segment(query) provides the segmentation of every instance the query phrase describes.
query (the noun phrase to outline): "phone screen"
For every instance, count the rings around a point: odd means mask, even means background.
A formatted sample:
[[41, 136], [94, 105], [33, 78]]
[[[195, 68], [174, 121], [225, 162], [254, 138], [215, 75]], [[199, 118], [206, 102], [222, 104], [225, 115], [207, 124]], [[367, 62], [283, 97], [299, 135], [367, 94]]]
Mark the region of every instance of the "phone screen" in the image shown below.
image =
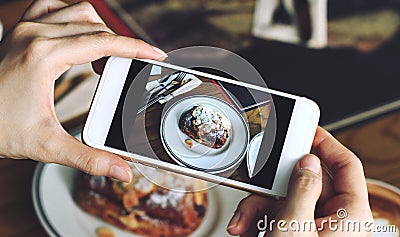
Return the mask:
[[[203, 76], [189, 73], [136, 60], [132, 60], [129, 72], [127, 77], [105, 142], [105, 146], [156, 159], [166, 162], [206, 172], [267, 189], [272, 189], [283, 146], [294, 106], [296, 100], [280, 96]], [[207, 69], [207, 74], [222, 75], [219, 71]], [[200, 67], [195, 70], [202, 71]]]

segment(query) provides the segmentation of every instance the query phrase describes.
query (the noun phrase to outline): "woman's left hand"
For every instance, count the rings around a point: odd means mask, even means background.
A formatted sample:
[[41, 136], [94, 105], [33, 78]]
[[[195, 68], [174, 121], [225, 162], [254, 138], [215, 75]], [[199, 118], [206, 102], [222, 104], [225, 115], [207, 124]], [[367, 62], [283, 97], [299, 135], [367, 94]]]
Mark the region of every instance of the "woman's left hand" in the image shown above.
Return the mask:
[[54, 106], [54, 84], [56, 79], [73, 65], [88, 63], [107, 56], [115, 56], [133, 58], [163, 59], [166, 55], [160, 50], [140, 40], [116, 35], [109, 29], [98, 15], [91, 4], [86, 1], [69, 6], [65, 3], [57, 0], [35, 0], [27, 10], [21, 20], [5, 37], [0, 44], [0, 156], [18, 159], [23, 158], [29, 158], [39, 161], [56, 163], [77, 168], [94, 175], [104, 175], [127, 182], [131, 179], [132, 175], [130, 167], [123, 159], [116, 155], [86, 146], [68, 134], [59, 123], [56, 116]]

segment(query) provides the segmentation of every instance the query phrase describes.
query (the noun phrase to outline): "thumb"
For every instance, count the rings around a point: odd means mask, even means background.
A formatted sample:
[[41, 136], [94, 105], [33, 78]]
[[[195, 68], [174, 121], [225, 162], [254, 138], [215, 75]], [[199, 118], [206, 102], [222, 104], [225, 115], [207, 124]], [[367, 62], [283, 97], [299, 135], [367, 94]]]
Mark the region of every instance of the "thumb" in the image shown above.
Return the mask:
[[301, 220], [314, 220], [315, 207], [322, 190], [322, 175], [320, 162], [319, 158], [312, 154], [308, 154], [299, 161], [294, 168], [289, 183], [287, 196], [285, 202], [284, 207], [279, 214], [280, 217], [284, 219]]
[[104, 151], [86, 146], [75, 138], [65, 133], [66, 134], [60, 134], [52, 137], [50, 144], [48, 144], [48, 155], [47, 159], [48, 161], [68, 166], [79, 169], [91, 175], [106, 176], [125, 182], [129, 182], [132, 177], [132, 171], [127, 162], [117, 155]]

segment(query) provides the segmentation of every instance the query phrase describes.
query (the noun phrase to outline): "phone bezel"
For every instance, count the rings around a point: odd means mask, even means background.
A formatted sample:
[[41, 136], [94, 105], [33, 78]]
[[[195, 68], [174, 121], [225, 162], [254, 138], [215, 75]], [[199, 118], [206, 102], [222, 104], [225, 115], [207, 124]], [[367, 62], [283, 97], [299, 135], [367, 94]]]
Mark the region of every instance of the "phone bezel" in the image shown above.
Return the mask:
[[82, 139], [84, 143], [92, 147], [108, 151], [128, 158], [132, 160], [149, 166], [160, 168], [209, 181], [223, 184], [232, 187], [264, 195], [270, 195], [276, 197], [285, 197], [290, 176], [291, 171], [298, 160], [310, 151], [312, 142], [319, 119], [319, 109], [316, 103], [306, 98], [246, 83], [236, 81], [218, 76], [196, 71], [165, 63], [151, 60], [135, 59], [164, 67], [187, 72], [192, 74], [206, 77], [262, 91], [295, 100], [295, 103], [282, 150], [282, 152], [273, 184], [272, 189], [268, 189], [261, 187], [203, 172], [157, 160], [140, 155], [117, 149], [105, 146], [105, 141], [112, 122], [125, 81], [128, 74], [132, 59], [111, 57], [107, 62], [95, 93], [82, 134]]

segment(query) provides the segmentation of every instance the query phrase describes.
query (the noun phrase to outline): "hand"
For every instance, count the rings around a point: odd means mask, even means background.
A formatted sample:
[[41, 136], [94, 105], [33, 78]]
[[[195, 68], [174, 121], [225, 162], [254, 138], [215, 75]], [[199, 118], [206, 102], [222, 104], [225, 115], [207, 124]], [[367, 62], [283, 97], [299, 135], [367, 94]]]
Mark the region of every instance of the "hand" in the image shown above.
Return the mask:
[[[313, 144], [312, 151], [315, 155], [309, 154], [302, 158], [296, 165], [293, 170], [289, 184], [286, 200], [275, 200], [255, 195], [251, 195], [241, 201], [227, 229], [230, 234], [244, 236], [257, 236], [258, 231], [257, 224], [260, 220], [264, 220], [266, 215], [268, 220], [284, 220], [288, 223], [293, 220], [300, 224], [306, 221], [315, 221], [315, 228], [319, 231], [302, 231], [292, 232], [288, 225], [283, 227], [284, 232], [278, 229], [276, 223], [269, 232], [269, 223], [262, 223], [268, 227], [266, 236], [349, 236], [347, 232], [329, 230], [328, 220], [340, 221], [337, 211], [342, 208], [348, 213], [347, 220], [357, 221], [363, 225], [367, 223], [373, 223], [372, 215], [369, 207], [368, 196], [362, 165], [359, 159], [326, 131], [318, 127]], [[363, 228], [359, 231], [350, 232], [350, 236], [368, 236], [373, 233]], [[325, 169], [321, 169], [319, 157], [333, 174], [328, 174]], [[329, 176], [333, 175], [333, 179]]]
[[110, 153], [88, 147], [72, 137], [63, 129], [57, 119], [54, 108], [54, 82], [59, 76], [73, 65], [87, 63], [110, 55], [129, 58], [133, 57], [155, 59], [163, 59], [166, 55], [162, 51], [139, 40], [116, 35], [107, 27], [89, 3], [84, 2], [69, 6], [63, 2], [56, 0], [36, 0], [26, 11], [21, 20], [6, 36], [0, 45], [0, 156], [20, 159], [24, 157], [39, 161], [56, 163], [77, 168], [94, 175], [104, 175], [127, 182], [131, 179], [132, 175], [129, 165], [120, 157]]

